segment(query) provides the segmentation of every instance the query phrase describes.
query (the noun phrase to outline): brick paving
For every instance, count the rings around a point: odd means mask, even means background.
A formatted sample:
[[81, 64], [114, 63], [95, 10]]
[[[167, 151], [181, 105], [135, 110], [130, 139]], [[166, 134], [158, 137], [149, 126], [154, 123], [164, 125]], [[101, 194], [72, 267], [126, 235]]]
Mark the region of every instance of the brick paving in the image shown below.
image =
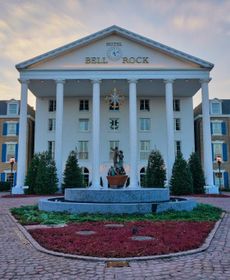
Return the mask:
[[127, 280], [132, 279], [139, 280], [146, 279], [153, 280], [164, 279], [209, 280], [216, 279], [221, 280], [230, 280], [230, 198], [196, 198], [201, 202], [210, 203], [221, 207], [228, 212], [225, 216], [209, 247], [206, 251], [196, 254], [166, 259], [162, 259], [143, 261], [130, 261], [128, 267], [123, 267], [119, 268], [113, 267], [107, 267], [107, 263], [100, 261], [86, 261], [53, 256], [37, 251], [27, 240], [12, 220], [7, 214], [10, 207], [15, 207], [21, 205], [35, 204], [39, 198], [19, 198], [9, 199], [0, 197], [0, 280], [13, 279], [31, 279], [35, 280], [40, 279], [44, 280], [59, 279], [63, 280], [68, 279], [87, 280], [112, 279]]

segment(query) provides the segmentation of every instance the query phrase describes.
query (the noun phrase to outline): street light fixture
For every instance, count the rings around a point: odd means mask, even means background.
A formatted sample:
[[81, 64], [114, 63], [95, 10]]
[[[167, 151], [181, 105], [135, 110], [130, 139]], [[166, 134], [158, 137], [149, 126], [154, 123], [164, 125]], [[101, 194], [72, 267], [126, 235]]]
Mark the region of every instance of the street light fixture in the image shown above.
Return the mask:
[[221, 156], [216, 156], [216, 160], [218, 167], [218, 169], [219, 173], [218, 171], [219, 185], [219, 193], [221, 193], [221, 182], [222, 174], [220, 170], [221, 170], [221, 166], [222, 160]]
[[10, 161], [11, 171], [11, 192], [12, 194], [12, 189], [14, 185], [14, 179], [13, 168], [16, 161], [14, 157], [11, 157], [9, 163]]

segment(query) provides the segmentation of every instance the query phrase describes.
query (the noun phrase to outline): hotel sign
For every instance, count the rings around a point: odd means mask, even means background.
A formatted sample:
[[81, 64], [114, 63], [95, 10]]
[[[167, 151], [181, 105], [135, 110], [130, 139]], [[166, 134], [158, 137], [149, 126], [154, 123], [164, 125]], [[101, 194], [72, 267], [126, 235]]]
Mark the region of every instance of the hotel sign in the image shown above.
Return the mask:
[[120, 42], [107, 42], [106, 45], [107, 49], [106, 56], [101, 56], [103, 57], [97, 56], [91, 56], [85, 57], [85, 64], [108, 64], [110, 60], [111, 61], [114, 61], [113, 62], [121, 60], [123, 64], [148, 64], [149, 62], [149, 57], [145, 56], [136, 56], [138, 57], [130, 56], [123, 56], [121, 46], [122, 48], [122, 43]]

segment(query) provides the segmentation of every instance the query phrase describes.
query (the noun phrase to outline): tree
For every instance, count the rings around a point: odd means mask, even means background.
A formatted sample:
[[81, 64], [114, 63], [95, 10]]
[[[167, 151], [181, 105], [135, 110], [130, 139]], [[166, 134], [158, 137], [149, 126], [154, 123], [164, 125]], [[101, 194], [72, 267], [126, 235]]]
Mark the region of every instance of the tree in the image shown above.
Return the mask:
[[68, 157], [65, 168], [64, 175], [64, 181], [63, 188], [80, 188], [84, 187], [82, 174], [81, 169], [78, 164], [77, 153], [78, 152], [72, 151], [71, 151]]
[[173, 195], [187, 195], [192, 193], [193, 191], [193, 186], [192, 175], [190, 171], [189, 167], [187, 163], [184, 159], [182, 153], [178, 153], [178, 154], [175, 160], [172, 171], [172, 176], [170, 181], [171, 191]]
[[33, 194], [35, 193], [35, 189], [37, 174], [38, 167], [40, 159], [41, 154], [34, 154], [33, 158], [30, 165], [28, 169], [27, 175], [25, 179], [25, 186], [27, 186], [30, 188], [26, 189], [25, 188], [25, 193], [28, 194]]
[[28, 190], [26, 190], [26, 193], [41, 194], [54, 194], [57, 190], [57, 181], [58, 183], [56, 168], [54, 160], [51, 157], [50, 153], [46, 152], [42, 152], [44, 153], [39, 153], [34, 155], [33, 159], [29, 168], [28, 173], [26, 177], [25, 184], [29, 186]]
[[150, 154], [148, 160], [148, 164], [144, 181], [144, 186], [147, 187], [164, 187], [164, 183], [166, 178], [166, 174], [164, 161], [160, 152], [161, 151], [155, 150], [153, 150]]
[[197, 153], [193, 152], [190, 156], [188, 164], [192, 175], [193, 181], [193, 192], [196, 194], [201, 194], [205, 193], [204, 187], [205, 185], [205, 181], [204, 174], [200, 160], [200, 159]]

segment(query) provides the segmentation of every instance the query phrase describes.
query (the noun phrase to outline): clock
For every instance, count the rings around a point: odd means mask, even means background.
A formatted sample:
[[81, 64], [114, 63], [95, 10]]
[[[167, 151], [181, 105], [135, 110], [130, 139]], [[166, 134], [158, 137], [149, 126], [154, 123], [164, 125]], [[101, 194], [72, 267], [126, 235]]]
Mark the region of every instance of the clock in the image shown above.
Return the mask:
[[107, 52], [107, 56], [110, 60], [115, 61], [119, 60], [121, 58], [122, 54], [121, 49], [117, 47], [112, 47], [110, 48], [109, 48]]

